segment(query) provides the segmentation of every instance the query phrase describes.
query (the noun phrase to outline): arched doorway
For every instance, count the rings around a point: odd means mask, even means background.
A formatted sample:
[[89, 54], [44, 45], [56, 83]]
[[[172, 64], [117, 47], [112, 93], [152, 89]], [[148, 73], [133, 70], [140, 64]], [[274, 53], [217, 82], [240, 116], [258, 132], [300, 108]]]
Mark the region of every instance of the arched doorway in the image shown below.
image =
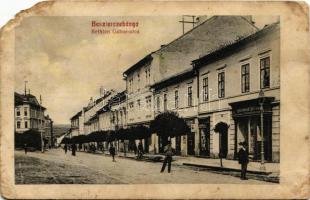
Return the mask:
[[219, 156], [223, 158], [225, 158], [227, 157], [228, 149], [228, 126], [227, 124], [223, 122], [220, 122], [215, 125], [214, 131], [219, 134]]

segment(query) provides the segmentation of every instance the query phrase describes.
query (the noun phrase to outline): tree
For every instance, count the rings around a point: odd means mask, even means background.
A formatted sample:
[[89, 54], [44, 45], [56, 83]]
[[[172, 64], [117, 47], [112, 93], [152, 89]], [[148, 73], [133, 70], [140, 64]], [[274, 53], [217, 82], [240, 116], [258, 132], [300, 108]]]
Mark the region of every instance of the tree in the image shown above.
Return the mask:
[[160, 114], [156, 116], [154, 120], [152, 121], [150, 126], [151, 132], [157, 133], [157, 135], [164, 137], [173, 137], [182, 135], [186, 135], [189, 131], [190, 133], [190, 129], [189, 127], [184, 119], [179, 117], [177, 113], [169, 111]]
[[26, 146], [28, 147], [32, 147], [38, 150], [41, 149], [41, 135], [38, 131], [30, 129], [31, 130], [26, 131], [23, 133], [15, 133], [15, 147], [19, 148], [23, 148], [24, 144], [28, 145]]
[[160, 144], [159, 151], [162, 152], [163, 148], [167, 143], [169, 139], [169, 138], [182, 135], [185, 135], [190, 132], [190, 129], [186, 122], [183, 118], [179, 117], [177, 113], [173, 112], [165, 112], [156, 116], [154, 120], [152, 121], [151, 122], [150, 128], [152, 133], [156, 133], [160, 138]]

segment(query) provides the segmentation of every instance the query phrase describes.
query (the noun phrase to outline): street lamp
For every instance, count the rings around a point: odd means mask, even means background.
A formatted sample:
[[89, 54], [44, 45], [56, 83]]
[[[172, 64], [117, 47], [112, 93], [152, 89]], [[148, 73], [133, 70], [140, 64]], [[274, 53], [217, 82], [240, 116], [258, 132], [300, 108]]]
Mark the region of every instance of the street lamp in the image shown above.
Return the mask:
[[261, 164], [260, 169], [264, 171], [265, 171], [265, 168], [266, 170], [264, 163], [265, 165], [264, 156], [264, 124], [263, 126], [264, 122], [264, 116], [263, 118], [264, 113], [264, 109], [263, 107], [264, 101], [264, 94], [263, 90], [260, 90], [258, 100], [259, 100], [260, 110], [260, 118], [261, 124], [260, 122], [261, 126], [260, 128], [261, 138]]

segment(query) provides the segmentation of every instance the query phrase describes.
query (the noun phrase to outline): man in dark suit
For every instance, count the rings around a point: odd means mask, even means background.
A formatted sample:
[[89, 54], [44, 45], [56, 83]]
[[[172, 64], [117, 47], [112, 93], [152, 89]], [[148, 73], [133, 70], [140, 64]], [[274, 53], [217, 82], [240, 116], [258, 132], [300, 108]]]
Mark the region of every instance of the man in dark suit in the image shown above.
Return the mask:
[[240, 142], [239, 144], [241, 147], [238, 153], [239, 164], [241, 164], [241, 175], [240, 179], [243, 180], [247, 180], [246, 176], [247, 166], [249, 161], [248, 156], [247, 147], [247, 143], [245, 142]]

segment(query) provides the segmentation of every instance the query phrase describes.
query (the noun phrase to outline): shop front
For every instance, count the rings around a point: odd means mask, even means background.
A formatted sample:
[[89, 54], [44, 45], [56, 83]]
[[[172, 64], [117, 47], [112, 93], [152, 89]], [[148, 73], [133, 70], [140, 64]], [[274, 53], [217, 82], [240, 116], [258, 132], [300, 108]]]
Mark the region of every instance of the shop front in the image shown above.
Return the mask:
[[199, 142], [199, 156], [204, 157], [210, 157], [210, 117], [206, 117], [208, 118], [200, 119], [199, 120], [199, 137], [200, 135]]
[[[263, 97], [249, 100], [230, 103], [230, 105], [232, 108], [232, 116], [235, 123], [235, 153], [235, 158], [237, 158], [237, 152], [239, 148], [238, 144], [241, 142], [246, 142], [248, 147], [247, 149], [251, 160], [261, 160], [261, 153], [264, 152], [264, 158], [267, 162], [272, 160], [272, 107], [271, 103], [274, 101], [274, 97]], [[263, 126], [263, 131], [261, 131], [262, 128], [261, 123]]]

